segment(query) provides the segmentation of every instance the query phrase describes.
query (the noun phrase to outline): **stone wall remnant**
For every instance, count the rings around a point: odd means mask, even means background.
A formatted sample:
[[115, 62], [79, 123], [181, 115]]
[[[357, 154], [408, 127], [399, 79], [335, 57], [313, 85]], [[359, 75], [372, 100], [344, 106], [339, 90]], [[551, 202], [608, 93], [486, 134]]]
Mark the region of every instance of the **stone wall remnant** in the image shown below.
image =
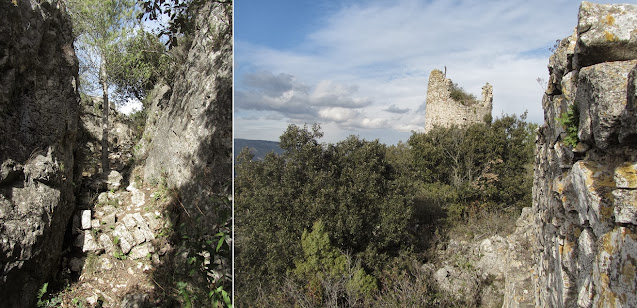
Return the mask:
[[428, 85], [426, 101], [425, 126], [425, 132], [429, 132], [435, 125], [446, 127], [454, 125], [461, 126], [484, 122], [484, 117], [492, 113], [493, 88], [488, 82], [482, 89], [482, 96], [480, 100], [461, 102], [454, 100], [451, 96], [453, 82], [447, 78], [442, 71], [435, 69], [430, 74]]

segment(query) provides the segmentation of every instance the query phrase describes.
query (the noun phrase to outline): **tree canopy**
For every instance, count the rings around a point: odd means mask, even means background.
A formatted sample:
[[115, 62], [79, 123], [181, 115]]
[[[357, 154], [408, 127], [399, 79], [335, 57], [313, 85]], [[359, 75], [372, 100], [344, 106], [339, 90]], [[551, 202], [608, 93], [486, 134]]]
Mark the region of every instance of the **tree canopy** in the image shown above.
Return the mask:
[[[532, 169], [535, 125], [526, 122], [526, 116], [505, 115], [495, 121], [462, 127], [436, 127], [427, 133], [414, 133], [407, 142], [390, 146], [352, 136], [335, 144], [319, 143], [323, 134], [317, 124], [311, 128], [290, 125], [280, 138], [281, 155], [270, 153], [262, 160], [254, 161], [248, 149], [239, 153], [235, 179], [236, 253], [235, 282], [238, 290], [237, 299], [243, 304], [254, 305], [266, 295], [267, 301], [287, 305], [322, 306], [355, 302], [359, 306], [374, 305], [375, 301], [393, 297], [394, 288], [407, 282], [395, 282], [408, 276], [394, 274], [396, 265], [411, 259], [425, 260], [438, 235], [452, 226], [466, 224], [475, 213], [499, 212], [508, 213], [507, 221], [524, 207], [531, 205]], [[438, 295], [420, 297], [421, 302], [431, 304]], [[362, 290], [357, 297], [348, 292], [356, 288]], [[357, 275], [358, 283], [351, 280]]]
[[378, 268], [401, 249], [406, 249], [414, 242], [407, 229], [411, 214], [410, 184], [402, 179], [388, 163], [386, 157], [386, 146], [376, 141], [366, 141], [353, 136], [336, 144], [320, 144], [317, 139], [322, 135], [317, 125], [312, 129], [290, 125], [282, 136], [280, 145], [286, 151], [281, 155], [268, 154], [263, 161], [252, 161], [248, 150], [240, 153], [235, 182], [235, 200], [238, 234], [236, 247], [240, 252], [237, 258], [237, 290], [257, 289], [257, 281], [272, 281], [281, 283], [288, 269], [294, 268], [293, 257], [303, 255], [301, 241], [303, 230], [309, 230], [316, 221], [321, 220], [330, 234], [333, 246], [363, 260], [363, 266], [371, 269]]

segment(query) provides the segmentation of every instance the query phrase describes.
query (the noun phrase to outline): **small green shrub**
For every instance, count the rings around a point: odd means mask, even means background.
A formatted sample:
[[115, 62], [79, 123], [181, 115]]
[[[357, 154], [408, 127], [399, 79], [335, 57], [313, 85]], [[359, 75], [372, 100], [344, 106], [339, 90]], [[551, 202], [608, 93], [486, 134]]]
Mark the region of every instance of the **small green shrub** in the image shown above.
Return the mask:
[[476, 96], [472, 94], [468, 93], [461, 87], [456, 83], [453, 83], [450, 90], [450, 97], [455, 101], [460, 103], [464, 105], [469, 105], [477, 100]]
[[[188, 252], [184, 266], [188, 276], [187, 282], [178, 282], [177, 286], [184, 303], [184, 307], [199, 306], [204, 301], [208, 303], [213, 307], [232, 307], [231, 295], [228, 291], [231, 287], [232, 281], [231, 270], [229, 266], [232, 259], [232, 254], [230, 243], [232, 208], [232, 203], [226, 196], [214, 195], [211, 200], [214, 212], [218, 214], [215, 221], [211, 222], [208, 228], [188, 228], [186, 223], [182, 223], [179, 227], [179, 234], [181, 234], [182, 244]], [[195, 217], [193, 223], [204, 224], [203, 216]]]
[[43, 285], [38, 291], [37, 297], [37, 301], [36, 305], [40, 308], [59, 307], [62, 301], [61, 297], [55, 296], [49, 299], [44, 298], [48, 288], [48, 282], [47, 282], [43, 284]]
[[567, 112], [562, 113], [560, 117], [555, 119], [566, 128], [567, 137], [563, 140], [565, 144], [574, 147], [578, 144], [579, 140], [578, 136], [579, 116], [579, 111], [575, 104], [569, 106]]
[[127, 255], [121, 251], [119, 250], [117, 250], [113, 252], [113, 257], [114, 257], [120, 260], [124, 260], [127, 259]]
[[341, 252], [330, 243], [329, 235], [325, 229], [324, 224], [320, 220], [314, 223], [312, 232], [305, 230], [302, 235], [303, 258], [295, 261], [296, 267], [293, 272], [295, 277], [300, 283], [303, 293], [297, 301], [302, 302], [309, 302], [319, 306], [333, 306], [336, 300], [334, 296], [346, 296], [353, 302], [361, 302], [366, 298], [372, 298], [377, 290], [377, 279], [366, 273], [364, 269], [360, 266], [360, 262], [352, 262], [351, 258]]
[[48, 302], [43, 300], [43, 296], [46, 294], [48, 286], [48, 282], [47, 282], [43, 284], [43, 285], [38, 291], [37, 299], [38, 299], [37, 303], [37, 307], [45, 307]]

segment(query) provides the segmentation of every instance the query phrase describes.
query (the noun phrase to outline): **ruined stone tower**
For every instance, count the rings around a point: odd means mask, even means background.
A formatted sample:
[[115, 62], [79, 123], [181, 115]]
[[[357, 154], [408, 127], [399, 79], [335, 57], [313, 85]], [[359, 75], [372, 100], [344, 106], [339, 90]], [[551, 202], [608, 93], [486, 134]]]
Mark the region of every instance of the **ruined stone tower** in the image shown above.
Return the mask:
[[461, 126], [483, 122], [485, 115], [491, 115], [493, 95], [492, 92], [492, 87], [488, 82], [482, 89], [482, 98], [479, 100], [474, 100], [463, 102], [458, 102], [451, 97], [451, 92], [453, 84], [451, 80], [447, 78], [443, 72], [436, 69], [431, 72], [429, 80], [426, 101], [425, 128], [425, 132], [429, 132], [434, 126], [441, 126], [448, 127], [452, 125], [457, 125]]

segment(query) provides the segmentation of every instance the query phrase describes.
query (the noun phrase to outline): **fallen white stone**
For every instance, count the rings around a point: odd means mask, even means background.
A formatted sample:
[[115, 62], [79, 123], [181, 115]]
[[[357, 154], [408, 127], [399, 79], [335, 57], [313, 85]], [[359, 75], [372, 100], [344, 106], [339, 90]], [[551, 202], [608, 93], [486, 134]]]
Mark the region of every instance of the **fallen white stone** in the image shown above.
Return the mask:
[[81, 229], [84, 230], [91, 229], [91, 210], [82, 210], [81, 213]]
[[120, 188], [121, 184], [121, 182], [123, 179], [122, 175], [118, 172], [114, 170], [111, 170], [107, 177], [107, 189], [112, 190], [116, 190]]
[[112, 253], [114, 250], [115, 246], [114, 246], [112, 238], [108, 235], [103, 233], [99, 237], [99, 242], [103, 249], [108, 253]]
[[149, 243], [145, 243], [145, 244], [134, 247], [129, 254], [129, 258], [133, 259], [134, 260], [146, 258], [155, 251], [154, 247]]
[[115, 229], [113, 233], [113, 235], [118, 237], [119, 244], [121, 249], [124, 254], [128, 253], [136, 244], [135, 239], [131, 233], [127, 230], [125, 225], [121, 224], [118, 224]]
[[81, 247], [83, 252], [85, 252], [96, 251], [100, 249], [100, 247], [97, 243], [90, 230], [86, 230], [83, 232], [84, 233], [79, 235], [76, 244], [80, 244], [79, 248], [80, 247]]

